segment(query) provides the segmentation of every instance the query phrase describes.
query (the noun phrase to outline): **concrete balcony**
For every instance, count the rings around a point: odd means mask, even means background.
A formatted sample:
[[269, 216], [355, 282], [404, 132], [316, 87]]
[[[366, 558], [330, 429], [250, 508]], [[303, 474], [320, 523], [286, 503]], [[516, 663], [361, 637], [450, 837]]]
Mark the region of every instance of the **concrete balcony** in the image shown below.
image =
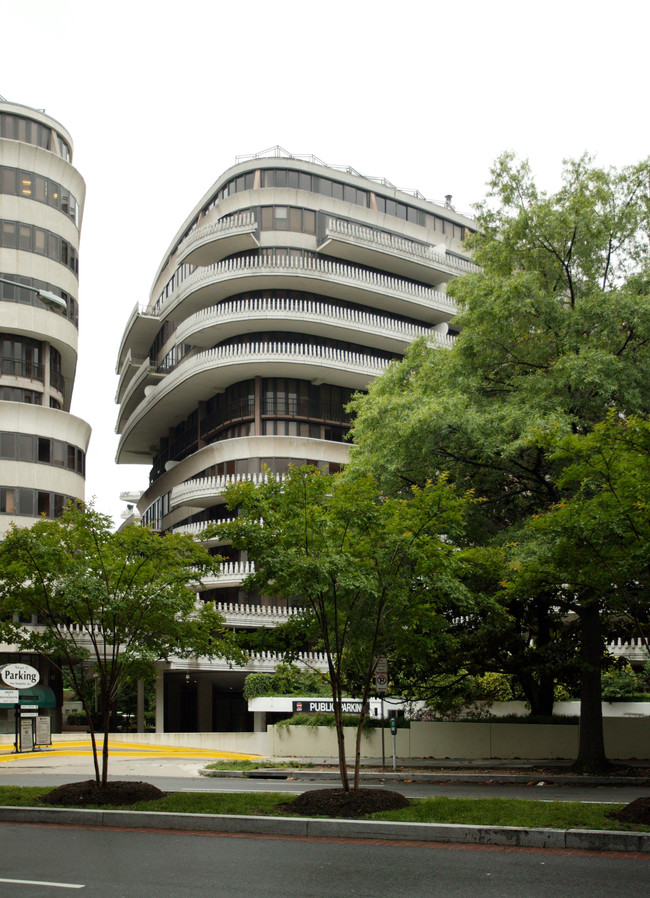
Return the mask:
[[116, 399], [120, 404], [117, 427], [121, 427], [123, 421], [125, 421], [146, 395], [147, 387], [152, 386], [160, 382], [166, 375], [158, 371], [150, 359], [146, 358], [138, 366], [123, 390], [121, 399]]
[[[239, 665], [222, 658], [202, 658], [190, 660], [172, 657], [164, 665], [164, 670], [188, 672], [241, 670], [248, 672], [256, 672], [273, 673], [278, 665], [285, 661], [281, 654], [270, 652], [250, 653], [247, 660], [243, 665]], [[294, 662], [297, 666], [326, 672], [328, 668], [325, 653], [300, 653]]]
[[360, 331], [366, 344], [386, 351], [404, 353], [411, 342], [419, 337], [427, 337], [434, 346], [450, 347], [454, 340], [446, 334], [446, 322], [434, 330], [351, 308], [339, 307], [316, 301], [282, 298], [261, 298], [236, 300], [196, 312], [181, 324], [175, 333], [177, 344], [188, 343], [198, 347], [208, 347], [229, 337], [259, 329], [270, 330], [286, 330], [288, 319], [294, 324], [299, 323], [307, 333], [354, 342], [358, 341]]
[[[236, 475], [224, 475], [200, 478], [189, 480], [176, 486], [171, 490], [170, 501], [170, 507], [175, 508], [184, 505], [200, 508], [210, 506], [216, 502], [231, 485], [241, 482], [251, 482], [257, 485], [268, 480], [268, 475], [259, 473], [258, 474]], [[275, 479], [282, 480], [283, 476], [279, 475]], [[200, 525], [204, 529], [206, 524]]]
[[650, 659], [650, 655], [647, 647], [641, 638], [635, 637], [627, 639], [616, 639], [611, 642], [607, 643], [606, 648], [609, 653], [616, 657], [623, 657], [632, 663], [642, 664]]
[[148, 310], [146, 306], [136, 305], [131, 314], [125, 328], [118, 354], [116, 373], [121, 374], [126, 360], [129, 354], [134, 358], [143, 358], [147, 357], [152, 343], [162, 323], [159, 315]]
[[194, 312], [237, 293], [266, 289], [300, 290], [338, 298], [427, 320], [434, 324], [449, 320], [456, 312], [455, 302], [442, 291], [410, 282], [401, 278], [361, 269], [320, 258], [279, 257], [249, 257], [230, 259], [208, 267], [198, 269], [186, 278], [175, 292], [171, 294], [160, 311], [166, 315], [184, 319]]
[[284, 343], [254, 343], [218, 347], [187, 358], [157, 385], [149, 388], [144, 398], [122, 426], [122, 415], [117, 425], [122, 431], [117, 458], [120, 463], [130, 462], [141, 463], [152, 459], [152, 446], [157, 446], [161, 437], [166, 435], [170, 426], [182, 420], [199, 401], [206, 401], [216, 392], [236, 382], [257, 376], [268, 377], [291, 377], [349, 387], [353, 389], [365, 389], [372, 380], [384, 372], [390, 363], [386, 360], [369, 355], [315, 345]]
[[176, 259], [178, 265], [188, 263], [197, 266], [211, 265], [220, 261], [227, 256], [246, 250], [256, 248], [259, 244], [255, 236], [257, 224], [252, 212], [236, 214], [227, 219], [196, 227], [182, 242], [178, 249]]
[[386, 270], [402, 276], [415, 279], [436, 286], [446, 283], [454, 277], [470, 272], [479, 272], [479, 267], [470, 262], [448, 254], [446, 245], [430, 246], [368, 227], [329, 217], [327, 224], [325, 239], [318, 249], [320, 253], [346, 259], [365, 265]]
[[181, 534], [190, 535], [207, 547], [223, 544], [228, 541], [215, 538], [207, 539], [203, 539], [202, 535], [207, 527], [218, 526], [226, 523], [230, 523], [231, 519], [225, 519], [212, 520], [208, 522], [203, 522], [180, 525], [172, 528], [172, 532], [176, 534]]
[[219, 573], [215, 576], [209, 576], [201, 578], [201, 585], [200, 590], [231, 587], [239, 585], [246, 577], [255, 572], [255, 567], [253, 561], [228, 561], [220, 565]]
[[294, 615], [303, 613], [301, 609], [276, 606], [269, 606], [215, 602], [215, 610], [224, 617], [226, 625], [230, 627], [240, 627], [256, 629], [261, 628], [271, 628], [285, 623]]
[[129, 349], [125, 354], [119, 373], [119, 378], [115, 399], [116, 403], [121, 403], [125, 391], [135, 373], [144, 362], [148, 360], [148, 356], [137, 356]]

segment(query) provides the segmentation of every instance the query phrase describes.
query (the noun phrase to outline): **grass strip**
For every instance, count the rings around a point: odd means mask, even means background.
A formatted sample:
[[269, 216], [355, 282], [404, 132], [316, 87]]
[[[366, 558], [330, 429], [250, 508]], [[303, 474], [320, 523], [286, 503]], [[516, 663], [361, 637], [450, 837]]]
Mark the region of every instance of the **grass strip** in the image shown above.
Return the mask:
[[[428, 799], [414, 799], [408, 808], [370, 815], [368, 819], [406, 822], [503, 826], [532, 828], [583, 829], [649, 832], [650, 827], [622, 824], [606, 815], [621, 808], [623, 804], [589, 804], [578, 802], [554, 802], [533, 800], [492, 798], [484, 799], [436, 797]], [[290, 811], [277, 811], [277, 804], [292, 801], [292, 796], [285, 793], [252, 793], [175, 792], [155, 801], [140, 802], [127, 809], [133, 810], [244, 816], [292, 816]], [[1, 786], [0, 791], [0, 806], [39, 806], [38, 799], [52, 790], [42, 787]], [[97, 804], [93, 808], [122, 809], [114, 806]]]
[[205, 769], [216, 770], [240, 770], [244, 771], [262, 769], [312, 768], [314, 764], [306, 762], [297, 763], [293, 761], [276, 762], [243, 760], [227, 760], [211, 762], [205, 765]]

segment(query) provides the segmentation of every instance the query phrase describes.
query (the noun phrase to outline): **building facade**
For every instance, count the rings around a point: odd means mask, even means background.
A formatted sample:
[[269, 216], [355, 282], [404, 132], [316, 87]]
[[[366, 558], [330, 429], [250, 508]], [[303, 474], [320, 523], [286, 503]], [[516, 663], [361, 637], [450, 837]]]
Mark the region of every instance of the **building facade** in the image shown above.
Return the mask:
[[[449, 326], [456, 309], [445, 288], [452, 277], [474, 268], [462, 245], [473, 221], [455, 212], [449, 201], [439, 205], [349, 169], [332, 168], [311, 157], [293, 157], [278, 149], [239, 162], [216, 181], [178, 230], [156, 274], [147, 305], [132, 311], [118, 355], [118, 462], [150, 464], [150, 484], [137, 505], [143, 522], [161, 531], [200, 533], [207, 523], [225, 519], [222, 492], [236, 478], [260, 479], [264, 466], [279, 475], [291, 464], [311, 463], [333, 473], [347, 462], [350, 421], [345, 407], [354, 392], [363, 390], [419, 336], [444, 349], [454, 338]], [[253, 723], [240, 694], [246, 671], [228, 671], [227, 666], [198, 661], [167, 664], [159, 680], [159, 728], [169, 731], [250, 729]], [[230, 626], [240, 629], [276, 625], [293, 611], [240, 590], [251, 563], [227, 545], [217, 548], [227, 558], [220, 577], [204, 584], [203, 598], [214, 600]], [[251, 657], [250, 670], [272, 670], [278, 659]]]
[[11, 521], [25, 527], [41, 516], [58, 517], [69, 498], [85, 499], [85, 458], [91, 430], [87, 423], [69, 413], [77, 359], [78, 327], [78, 251], [85, 190], [84, 181], [72, 164], [72, 142], [69, 134], [55, 119], [28, 107], [2, 101], [0, 105], [0, 536]]
[[[90, 425], [69, 413], [77, 359], [78, 327], [78, 262], [79, 240], [86, 184], [72, 164], [72, 140], [60, 123], [42, 112], [0, 99], [0, 539], [11, 523], [27, 527], [43, 515], [51, 519], [61, 514], [68, 499], [85, 499], [85, 461], [90, 435]], [[21, 659], [41, 669], [41, 683], [55, 685], [56, 676], [45, 660], [13, 653], [10, 646], [0, 646], [0, 664]], [[14, 725], [3, 719], [14, 712], [0, 709], [0, 728]], [[45, 691], [42, 703], [54, 706], [54, 696]]]

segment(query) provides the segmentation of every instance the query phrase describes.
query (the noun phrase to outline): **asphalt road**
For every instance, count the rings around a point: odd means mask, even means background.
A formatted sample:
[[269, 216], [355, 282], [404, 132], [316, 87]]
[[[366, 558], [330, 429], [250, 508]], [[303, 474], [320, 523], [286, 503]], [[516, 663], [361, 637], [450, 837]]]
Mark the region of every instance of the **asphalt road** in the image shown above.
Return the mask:
[[627, 898], [647, 898], [650, 858], [466, 846], [447, 846], [295, 839], [86, 829], [68, 827], [1, 824], [0, 895], [25, 898], [74, 894], [96, 898], [186, 898], [191, 896], [273, 898], [359, 898], [440, 896], [446, 898], [609, 898], [621, 889]]
[[[421, 798], [437, 796], [458, 797], [497, 797], [542, 800], [611, 802], [628, 803], [638, 797], [650, 795], [650, 787], [623, 786], [539, 785], [515, 784], [511, 785], [493, 784], [441, 783], [415, 783], [386, 781], [383, 785], [379, 783], [367, 783], [368, 787], [392, 789], [412, 798]], [[259, 792], [278, 792], [296, 794], [312, 789], [337, 787], [337, 779], [324, 782], [295, 781], [278, 779], [264, 780], [245, 778], [212, 778], [198, 775], [198, 763], [183, 765], [182, 774], [178, 764], [144, 761], [137, 764], [137, 771], [130, 771], [116, 763], [111, 764], [109, 779], [131, 779], [147, 781], [164, 791]], [[93, 778], [92, 768], [88, 765], [64, 770], [60, 767], [55, 768], [14, 766], [5, 765], [0, 771], [0, 785], [43, 786], [55, 787], [64, 783]]]

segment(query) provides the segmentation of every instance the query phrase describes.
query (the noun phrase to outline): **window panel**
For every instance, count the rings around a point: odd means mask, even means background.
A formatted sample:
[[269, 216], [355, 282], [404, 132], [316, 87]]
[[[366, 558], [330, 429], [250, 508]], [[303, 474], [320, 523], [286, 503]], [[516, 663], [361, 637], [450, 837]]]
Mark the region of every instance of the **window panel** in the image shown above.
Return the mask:
[[2, 225], [2, 246], [9, 248], [16, 248], [16, 223], [4, 221]]
[[50, 464], [51, 460], [51, 440], [47, 438], [38, 437], [38, 462]]
[[30, 516], [34, 516], [35, 496], [32, 490], [20, 488], [16, 490], [16, 513], [20, 515]]
[[15, 490], [12, 488], [0, 488], [0, 512], [11, 514], [15, 514]]
[[310, 234], [315, 234], [316, 230], [316, 215], [314, 211], [310, 210], [303, 210], [303, 231]]
[[47, 242], [46, 232], [42, 228], [34, 227], [34, 251], [39, 254], [44, 255], [46, 254]]
[[0, 193], [7, 195], [17, 195], [17, 173], [16, 169], [5, 167], [0, 168]]
[[35, 438], [29, 434], [18, 434], [19, 456], [20, 460], [28, 462], [34, 462], [34, 444]]
[[16, 457], [16, 435], [13, 433], [8, 433], [4, 432], [0, 434], [0, 458], [15, 459]]

